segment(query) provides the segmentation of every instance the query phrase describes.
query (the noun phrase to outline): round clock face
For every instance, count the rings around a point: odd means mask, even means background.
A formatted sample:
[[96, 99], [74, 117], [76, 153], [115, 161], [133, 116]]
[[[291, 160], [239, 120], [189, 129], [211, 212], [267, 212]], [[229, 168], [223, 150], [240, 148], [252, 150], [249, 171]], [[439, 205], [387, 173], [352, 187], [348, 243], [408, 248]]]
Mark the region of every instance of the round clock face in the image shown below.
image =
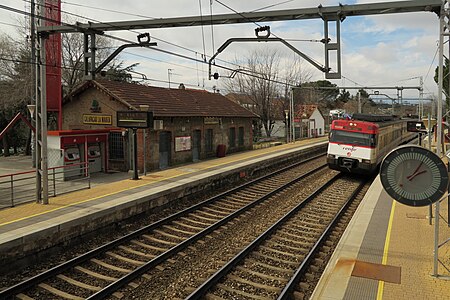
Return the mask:
[[405, 145], [392, 150], [384, 159], [381, 165], [380, 172], [380, 177], [383, 187], [390, 196], [396, 200], [406, 205], [413, 206], [425, 206], [433, 203], [437, 201], [445, 194], [448, 184], [448, 174], [446, 166], [436, 154], [422, 147], [410, 145]]

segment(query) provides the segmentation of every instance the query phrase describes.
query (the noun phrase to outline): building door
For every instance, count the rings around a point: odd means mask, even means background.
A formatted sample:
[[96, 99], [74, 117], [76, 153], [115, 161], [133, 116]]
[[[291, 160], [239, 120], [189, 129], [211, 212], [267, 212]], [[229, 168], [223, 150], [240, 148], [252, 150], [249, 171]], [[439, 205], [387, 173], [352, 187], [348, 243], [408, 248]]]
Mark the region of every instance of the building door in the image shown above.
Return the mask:
[[171, 158], [171, 132], [165, 131], [163, 131], [159, 133], [159, 168], [161, 169], [165, 169], [169, 167]]
[[192, 146], [193, 162], [196, 162], [200, 160], [201, 146], [201, 130], [194, 130], [193, 135], [193, 144]]

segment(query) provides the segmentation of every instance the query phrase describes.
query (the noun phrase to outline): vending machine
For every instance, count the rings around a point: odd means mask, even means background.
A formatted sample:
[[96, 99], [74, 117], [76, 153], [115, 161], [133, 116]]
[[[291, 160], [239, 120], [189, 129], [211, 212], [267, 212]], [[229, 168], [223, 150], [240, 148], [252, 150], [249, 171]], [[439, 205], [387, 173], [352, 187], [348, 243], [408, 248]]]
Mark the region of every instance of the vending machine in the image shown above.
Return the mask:
[[89, 173], [101, 172], [103, 168], [102, 167], [102, 158], [100, 144], [98, 143], [89, 143], [88, 146], [87, 154], [87, 158], [89, 163]]
[[78, 144], [73, 144], [75, 145], [67, 145], [64, 149], [64, 166], [68, 166], [64, 168], [64, 178], [68, 178], [82, 175], [82, 169], [80, 164], [81, 160], [80, 150]]

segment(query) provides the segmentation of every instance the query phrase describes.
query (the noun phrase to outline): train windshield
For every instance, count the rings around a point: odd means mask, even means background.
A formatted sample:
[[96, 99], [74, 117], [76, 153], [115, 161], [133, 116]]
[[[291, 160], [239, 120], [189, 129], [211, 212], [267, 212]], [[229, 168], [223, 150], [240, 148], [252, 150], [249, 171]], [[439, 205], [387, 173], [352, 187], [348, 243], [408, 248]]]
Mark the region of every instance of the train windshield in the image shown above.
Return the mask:
[[375, 134], [369, 134], [357, 132], [344, 131], [340, 130], [332, 130], [330, 133], [329, 142], [340, 143], [359, 146], [374, 147], [376, 146], [376, 138]]

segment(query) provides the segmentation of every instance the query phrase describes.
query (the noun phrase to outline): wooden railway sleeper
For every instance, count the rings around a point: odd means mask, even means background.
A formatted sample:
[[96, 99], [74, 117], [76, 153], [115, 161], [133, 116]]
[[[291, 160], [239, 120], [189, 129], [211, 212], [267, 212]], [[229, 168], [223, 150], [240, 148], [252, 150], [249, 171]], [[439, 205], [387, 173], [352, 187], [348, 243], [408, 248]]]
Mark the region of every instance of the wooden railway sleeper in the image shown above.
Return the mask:
[[263, 254], [259, 252], [257, 252], [250, 254], [253, 256], [257, 258], [255, 259], [261, 259], [273, 261], [274, 263], [276, 262], [280, 262], [284, 264], [292, 266], [292, 268], [295, 268], [298, 264], [295, 262], [289, 261], [282, 259], [278, 258]]
[[250, 257], [245, 259], [246, 262], [251, 264], [258, 265], [264, 268], [271, 270], [275, 272], [284, 273], [291, 273], [291, 270], [267, 264], [258, 260], [257, 260]]
[[[177, 245], [177, 243], [163, 240], [157, 238], [153, 236], [147, 235], [143, 235], [141, 236], [148, 240], [153, 242], [161, 244], [170, 246], [172, 247]], [[168, 249], [164, 250], [167, 251], [167, 250]]]
[[[164, 237], [166, 237], [170, 239], [174, 239], [179, 241], [183, 241], [187, 239], [186, 238], [178, 235], [172, 234], [162, 230], [156, 229], [153, 232], [158, 234]], [[173, 242], [174, 245], [176, 245], [179, 243]]]
[[90, 285], [79, 281], [66, 276], [61, 274], [60, 274], [56, 276], [56, 277], [68, 283], [81, 288], [95, 292], [101, 290], [101, 287]]
[[[205, 221], [211, 222], [209, 223], [212, 224], [218, 221], [221, 218], [216, 217], [218, 216], [213, 216], [216, 218], [209, 218], [202, 216], [201, 216], [198, 214], [202, 212], [200, 211], [198, 211], [195, 213], [188, 214], [191, 216]], [[207, 213], [203, 213], [201, 214], [205, 214]], [[211, 216], [210, 213], [209, 215]]]
[[199, 227], [190, 225], [183, 222], [177, 221], [172, 221], [172, 223], [178, 225], [178, 226], [194, 230], [197, 232], [198, 232], [204, 229], [206, 227]]
[[311, 240], [315, 238], [314, 237], [310, 235], [300, 234], [289, 234], [285, 232], [278, 232], [276, 236], [273, 237], [273, 239], [288, 242], [286, 243], [291, 243], [304, 246], [306, 242], [309, 244], [310, 239]]
[[277, 254], [292, 258], [294, 261], [298, 259], [299, 257], [298, 253], [296, 254], [295, 254], [288, 252], [275, 249], [274, 248], [263, 245], [260, 245], [259, 248], [264, 250], [269, 253], [276, 255]]
[[115, 266], [105, 262], [98, 259], [91, 259], [90, 261], [93, 263], [103, 267], [110, 270], [116, 271], [122, 273], [129, 273], [133, 270], [129, 269], [127, 269]]
[[229, 274], [225, 277], [227, 277], [227, 279], [238, 282], [242, 284], [246, 284], [254, 287], [277, 293], [281, 291], [281, 288], [268, 285], [255, 282], [251, 280], [243, 278], [239, 276], [233, 274]]
[[193, 223], [197, 225], [201, 225], [202, 226], [202, 230], [207, 227], [211, 225], [212, 224], [211, 222], [207, 223], [202, 222], [195, 220], [191, 219], [193, 218], [181, 217], [180, 219], [185, 221], [188, 222]]
[[270, 280], [274, 280], [282, 282], [288, 282], [288, 279], [281, 277], [271, 275], [262, 273], [257, 271], [255, 271], [249, 268], [241, 266], [237, 266], [236, 269], [237, 270], [238, 270], [245, 273], [246, 272], [253, 275], [257, 276], [264, 279]]
[[97, 272], [84, 268], [80, 266], [76, 266], [74, 269], [89, 276], [99, 279], [104, 280], [108, 282], [113, 282], [118, 280], [119, 278], [109, 276], [101, 274]]
[[44, 283], [42, 283], [38, 284], [39, 287], [59, 297], [72, 300], [83, 300], [83, 298], [65, 292], [51, 286]]
[[[193, 231], [188, 231], [177, 228], [170, 225], [163, 225], [163, 227], [169, 230], [176, 232], [181, 233], [188, 236], [191, 236], [195, 234], [200, 230], [192, 232]], [[180, 224], [179, 226], [181, 226]]]
[[203, 207], [202, 209], [207, 211], [212, 212], [218, 215], [223, 216], [229, 215], [230, 214], [226, 211], [224, 211], [225, 209], [216, 210], [216, 209], [209, 207], [205, 206], [207, 207]]
[[145, 263], [144, 261], [140, 261], [128, 258], [113, 252], [109, 251], [105, 254], [120, 261], [125, 262], [138, 267], [144, 265]]
[[162, 252], [166, 252], [169, 248], [165, 248], [159, 247], [145, 243], [135, 240], [131, 240], [133, 241], [129, 241], [132, 243], [143, 248], [156, 251], [162, 253]]
[[118, 248], [128, 253], [138, 256], [144, 257], [148, 259], [152, 259], [156, 257], [156, 255], [146, 253], [132, 249], [132, 248], [121, 245], [117, 247]]
[[284, 247], [295, 252], [302, 252], [307, 251], [306, 247], [296, 247], [281, 243], [276, 242], [271, 240], [272, 241], [266, 241], [265, 245], [266, 244], [270, 246], [271, 247], [278, 248]]
[[225, 210], [229, 212], [233, 212], [242, 207], [243, 206], [238, 206], [232, 205], [226, 202], [222, 201], [223, 202], [212, 204], [210, 204], [209, 207], [211, 207], [215, 209], [221, 210]]

